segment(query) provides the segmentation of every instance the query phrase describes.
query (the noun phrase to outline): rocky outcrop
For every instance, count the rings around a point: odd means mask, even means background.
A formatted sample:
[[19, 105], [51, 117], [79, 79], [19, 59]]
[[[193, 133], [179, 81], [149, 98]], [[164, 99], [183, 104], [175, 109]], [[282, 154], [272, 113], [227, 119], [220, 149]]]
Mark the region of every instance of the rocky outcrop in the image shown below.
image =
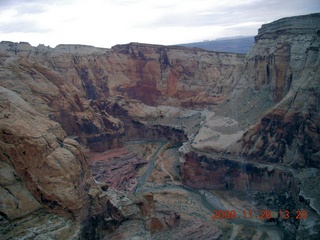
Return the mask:
[[0, 233], [1, 239], [7, 240], [12, 239], [49, 239], [47, 238], [56, 239], [72, 239], [79, 238], [79, 226], [75, 224], [74, 220], [52, 213], [47, 213], [44, 209], [40, 209], [25, 217], [19, 218], [13, 221], [9, 221], [6, 219], [1, 218], [1, 222]]
[[319, 64], [320, 30], [319, 26], [320, 20], [320, 14], [310, 15], [283, 19], [267, 25], [262, 26], [256, 39], [256, 43], [247, 57], [247, 64], [244, 76], [252, 83], [257, 91], [268, 87], [276, 104], [264, 114], [254, 126], [245, 132], [241, 141], [233, 148], [234, 154], [245, 155], [252, 159], [281, 163], [297, 167], [319, 167], [318, 154], [320, 147], [319, 129], [320, 111], [318, 102], [319, 96]]
[[132, 43], [128, 45], [118, 45], [112, 48], [117, 53], [118, 57], [127, 61], [126, 66], [131, 66], [124, 71], [129, 76], [131, 86], [119, 91], [126, 93], [130, 98], [137, 99], [148, 105], [153, 105], [161, 100], [168, 100], [171, 104], [176, 104], [171, 99], [176, 99], [181, 104], [189, 105], [204, 104], [204, 100], [207, 104], [215, 104], [222, 100], [224, 96], [232, 91], [233, 83], [238, 81], [242, 70], [243, 55], [211, 52], [180, 47], [169, 47], [149, 45], [145, 45]]
[[111, 200], [115, 206], [119, 206], [126, 219], [117, 230], [108, 235], [107, 239], [123, 239], [131, 237], [139, 237], [143, 239], [149, 239], [157, 233], [159, 232], [168, 231], [171, 227], [171, 229], [178, 226], [180, 217], [178, 213], [172, 212], [166, 212], [166, 213], [157, 211], [156, 204], [155, 206], [154, 198], [152, 193], [148, 193], [140, 195], [123, 195], [123, 193], [115, 191], [116, 192], [110, 191], [107, 194], [109, 195]]
[[103, 186], [107, 186], [114, 189], [120, 190], [124, 190], [132, 192], [136, 189], [137, 185], [137, 180], [135, 176], [138, 168], [146, 164], [147, 162], [146, 160], [141, 158], [135, 154], [124, 149], [118, 149], [115, 151], [111, 150], [107, 152], [99, 154], [96, 154], [88, 159], [91, 170], [94, 178], [97, 182]]
[[200, 218], [184, 219], [178, 212], [165, 210], [158, 207], [153, 193], [147, 193], [140, 195], [128, 195], [124, 196], [121, 192], [116, 192], [109, 191], [108, 195], [110, 196], [114, 205], [119, 207], [123, 213], [126, 220], [122, 222], [118, 229], [108, 235], [106, 239], [124, 239], [129, 238], [152, 239], [178, 239], [182, 238], [191, 239], [198, 238], [203, 239], [207, 238], [214, 239], [219, 239], [221, 236], [221, 230], [217, 227], [210, 223], [199, 219]]
[[[38, 112], [16, 93], [0, 86], [0, 95], [1, 117], [0, 125], [1, 131], [0, 143], [1, 153], [1, 188], [2, 193], [0, 211], [4, 218], [12, 221], [34, 212], [42, 208], [49, 212], [66, 215], [66, 220], [75, 219], [80, 224], [88, 218], [98, 215], [108, 215], [113, 208], [112, 204], [108, 204], [108, 198], [98, 195], [102, 193], [93, 181], [89, 168], [77, 142], [67, 138], [65, 133], [59, 124], [50, 120]], [[89, 227], [91, 223], [84, 225]]]
[[10, 165], [6, 163], [1, 161], [1, 169], [0, 167], [1, 175], [1, 185], [0, 189], [2, 198], [2, 203], [0, 208], [1, 214], [11, 220], [16, 218], [21, 217], [34, 211], [42, 207], [41, 205], [28, 190], [18, 178], [17, 180], [17, 175], [14, 170]]
[[[181, 172], [184, 184], [196, 188], [218, 189], [223, 190], [227, 189], [236, 190], [256, 191], [269, 192], [274, 191], [277, 187], [279, 192], [290, 189], [291, 190], [295, 188], [297, 184], [292, 173], [285, 168], [269, 165], [253, 163], [240, 158], [238, 159], [222, 158], [219, 156], [214, 156], [199, 155], [193, 151], [186, 154], [186, 158], [182, 168], [182, 172]], [[297, 195], [297, 190], [295, 190], [295, 191]]]

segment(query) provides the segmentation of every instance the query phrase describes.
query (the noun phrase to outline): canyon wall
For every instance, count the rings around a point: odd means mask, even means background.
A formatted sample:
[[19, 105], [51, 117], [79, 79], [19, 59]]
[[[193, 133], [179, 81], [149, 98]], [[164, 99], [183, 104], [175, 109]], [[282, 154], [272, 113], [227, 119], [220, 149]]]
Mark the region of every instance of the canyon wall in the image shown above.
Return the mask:
[[[269, 191], [279, 184], [287, 186], [287, 179], [283, 183], [279, 176], [283, 174], [291, 176], [291, 182], [299, 183], [298, 179], [294, 180], [294, 169], [313, 168], [319, 168], [320, 134], [320, 110], [319, 106], [320, 86], [320, 57], [319, 53], [320, 41], [320, 14], [313, 14], [309, 15], [282, 19], [269, 24], [263, 25], [255, 39], [256, 41], [252, 49], [246, 57], [245, 71], [227, 101], [216, 108], [215, 113], [205, 113], [204, 121], [196, 137], [190, 141], [181, 148], [182, 158], [182, 173], [185, 183], [193, 187], [219, 189], [239, 189]], [[270, 174], [270, 168], [279, 173], [273, 179]], [[294, 195], [298, 195], [300, 190], [295, 186]], [[259, 164], [265, 164], [269, 166], [260, 168]], [[209, 159], [212, 163], [206, 163], [205, 159]], [[268, 184], [269, 189], [265, 189]], [[313, 207], [318, 211], [317, 207]]]
[[122, 118], [116, 114], [126, 114], [117, 112], [117, 106], [112, 99], [121, 95], [126, 99], [136, 99], [147, 105], [160, 105], [199, 106], [216, 105], [225, 99], [239, 80], [243, 69], [244, 55], [210, 52], [177, 47], [171, 47], [137, 44], [119, 45], [109, 49], [100, 49], [92, 47], [60, 45], [53, 49], [40, 46], [35, 48], [26, 43], [18, 43], [2, 42], [0, 49], [2, 69], [1, 78], [1, 85], [6, 88], [19, 93], [21, 97], [31, 104], [34, 108], [54, 121], [59, 122], [68, 135], [77, 137], [80, 142], [89, 145], [97, 150], [103, 150], [121, 145], [121, 138], [127, 130], [123, 123]]
[[263, 88], [269, 88], [270, 96], [275, 102], [274, 106], [263, 114], [259, 122], [245, 132], [243, 137], [234, 148], [235, 154], [245, 155], [251, 159], [262, 160], [268, 162], [275, 162], [297, 167], [319, 167], [320, 143], [320, 113], [319, 99], [320, 93], [320, 83], [319, 72], [320, 54], [319, 50], [320, 44], [320, 18], [318, 13], [312, 15], [281, 19], [275, 22], [262, 26], [256, 38], [256, 42], [247, 57], [246, 70], [244, 74], [244, 79], [252, 83], [255, 90], [259, 91]]
[[[64, 219], [59, 224], [70, 225], [67, 234], [61, 225], [59, 229], [51, 229], [59, 237], [76, 235], [85, 236], [84, 230], [92, 224], [86, 220], [98, 216], [103, 219], [110, 217], [114, 224], [121, 221], [121, 215], [112, 215], [111, 211], [117, 211], [93, 180], [89, 167], [78, 142], [69, 138], [58, 123], [51, 120], [37, 111], [16, 93], [0, 86], [1, 117], [0, 126], [1, 130], [0, 145], [1, 168], [0, 172], [1, 178], [0, 183], [1, 199], [0, 212], [2, 218], [12, 221], [33, 213], [41, 219], [47, 216], [44, 211], [60, 214], [81, 224], [73, 224]], [[50, 224], [50, 217], [48, 222], [44, 224]], [[104, 223], [109, 221], [100, 221]]]
[[[235, 191], [244, 191], [248, 194], [262, 193], [263, 198], [258, 198], [260, 202], [272, 209], [286, 208], [292, 210], [299, 208], [305, 208], [312, 212], [316, 212], [319, 220], [319, 188], [318, 183], [320, 143], [320, 110], [319, 106], [320, 88], [320, 57], [319, 53], [320, 41], [320, 13], [309, 15], [282, 19], [269, 24], [263, 25], [255, 39], [255, 44], [246, 57], [245, 71], [237, 85], [226, 102], [217, 107], [215, 113], [206, 113], [201, 127], [196, 137], [181, 147], [181, 173], [184, 184], [197, 188], [220, 189], [231, 189]], [[292, 227], [293, 236], [302, 236], [299, 231], [312, 235], [318, 225], [316, 220], [309, 226]]]
[[[34, 220], [39, 216], [43, 219], [51, 218], [49, 214], [58, 214], [66, 218], [57, 220], [58, 229], [51, 229], [55, 237], [63, 238], [75, 236], [85, 239], [99, 239], [107, 232], [117, 227], [124, 217], [110, 201], [93, 179], [86, 160], [78, 142], [94, 151], [100, 151], [121, 146], [128, 140], [164, 139], [176, 142], [187, 142], [187, 135], [180, 129], [160, 123], [155, 125], [140, 117], [145, 112], [133, 111], [127, 107], [131, 104], [155, 109], [160, 105], [169, 105], [200, 108], [205, 105], [218, 105], [233, 89], [233, 82], [239, 81], [243, 68], [244, 55], [210, 52], [185, 48], [148, 45], [135, 43], [116, 46], [111, 49], [102, 49], [86, 46], [60, 45], [53, 49], [45, 46], [32, 47], [27, 43], [0, 42], [1, 128], [0, 144], [1, 150], [1, 202], [0, 215], [7, 221], [17, 221], [22, 217], [32, 215]], [[149, 116], [154, 119], [163, 115], [160, 110]], [[77, 224], [73, 224], [69, 219], [75, 220]], [[44, 227], [49, 223], [43, 220]], [[69, 230], [62, 226], [69, 226]]]

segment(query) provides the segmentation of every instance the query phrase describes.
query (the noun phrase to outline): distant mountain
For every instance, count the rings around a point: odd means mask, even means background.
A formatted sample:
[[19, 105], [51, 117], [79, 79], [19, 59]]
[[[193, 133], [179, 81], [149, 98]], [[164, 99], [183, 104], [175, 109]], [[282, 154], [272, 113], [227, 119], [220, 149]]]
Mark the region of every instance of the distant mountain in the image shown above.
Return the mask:
[[247, 37], [243, 37], [233, 38], [235, 37], [230, 38], [226, 38], [208, 41], [199, 42], [183, 44], [178, 44], [179, 46], [183, 46], [193, 48], [200, 48], [208, 50], [216, 51], [221, 52], [244, 53], [245, 54], [250, 50], [254, 42], [254, 38], [253, 36], [249, 36]]

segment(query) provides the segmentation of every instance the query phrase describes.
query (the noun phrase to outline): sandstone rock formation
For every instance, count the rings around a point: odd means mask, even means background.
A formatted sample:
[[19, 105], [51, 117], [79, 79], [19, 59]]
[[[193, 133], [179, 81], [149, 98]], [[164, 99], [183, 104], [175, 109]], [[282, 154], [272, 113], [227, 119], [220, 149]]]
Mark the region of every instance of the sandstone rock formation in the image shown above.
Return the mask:
[[[270, 24], [262, 26], [251, 51], [246, 57], [246, 65], [245, 70], [231, 98], [217, 109], [216, 113], [207, 114], [198, 134], [191, 144], [186, 144], [180, 149], [184, 156], [182, 160], [182, 173], [183, 179], [186, 184], [194, 187], [220, 189], [226, 188], [239, 189], [245, 189], [249, 191], [261, 191], [282, 198], [280, 194], [284, 192], [291, 198], [279, 204], [274, 199], [268, 203], [270, 207], [282, 208], [286, 206], [290, 209], [310, 207], [303, 199], [313, 200], [319, 188], [312, 183], [313, 190], [306, 193], [301, 189], [306, 175], [301, 178], [301, 169], [308, 168], [307, 172], [319, 167], [318, 157], [320, 148], [319, 127], [319, 77], [320, 17], [319, 13], [313, 15], [282, 19]], [[308, 230], [311, 235], [316, 236], [313, 232], [316, 226]], [[229, 141], [222, 144], [223, 148], [219, 147], [226, 137]], [[314, 205], [310, 211], [320, 211]], [[294, 226], [289, 232], [295, 233], [296, 230]], [[247, 90], [240, 89], [244, 86], [249, 86]], [[224, 122], [220, 115], [228, 118]], [[243, 130], [243, 134], [235, 135]], [[312, 224], [316, 225], [317, 220]], [[301, 237], [301, 233], [296, 234]]]
[[[111, 115], [125, 115], [124, 110], [118, 109], [119, 99], [112, 100], [112, 97], [123, 96], [127, 99], [136, 99], [147, 105], [159, 105], [160, 101], [164, 105], [193, 106], [214, 105], [220, 103], [232, 91], [235, 84], [240, 78], [243, 69], [244, 55], [200, 51], [184, 48], [137, 44], [119, 45], [110, 49], [97, 49], [93, 47], [59, 45], [54, 49], [41, 47], [34, 48], [26, 43], [17, 44], [8, 42], [1, 42], [1, 62], [4, 68], [2, 86], [18, 92], [39, 111], [48, 116], [53, 120], [59, 122], [68, 135], [76, 136], [79, 141], [88, 145], [95, 150], [103, 150], [121, 145], [121, 138], [125, 130], [121, 119]], [[11, 79], [16, 79], [18, 84], [14, 86], [10, 85]]]
[[135, 173], [137, 169], [141, 166], [146, 164], [148, 162], [146, 160], [141, 158], [135, 154], [129, 152], [124, 149], [122, 151], [118, 149], [113, 155], [111, 151], [106, 154], [94, 154], [93, 157], [88, 159], [93, 176], [96, 182], [104, 184], [111, 188], [120, 190], [124, 190], [132, 192], [136, 189], [137, 185], [137, 180], [135, 177]]
[[319, 106], [318, 102], [319, 96], [319, 53], [320, 41], [319, 14], [279, 20], [273, 23], [262, 26], [256, 39], [256, 43], [247, 57], [248, 61], [245, 76], [254, 86], [256, 91], [266, 87], [268, 88], [276, 105], [265, 113], [260, 122], [245, 133], [241, 143], [241, 154], [260, 160], [285, 163], [285, 165], [319, 167], [318, 155], [320, 150], [319, 133]]
[[[251, 51], [247, 56], [246, 68], [238, 86], [248, 85], [253, 90], [235, 90], [239, 94], [221, 106], [218, 113], [204, 112], [205, 117], [199, 132], [191, 144], [190, 148], [228, 153], [234, 156], [241, 156], [245, 159], [264, 162], [273, 163], [294, 167], [319, 167], [317, 157], [320, 149], [319, 134], [319, 108], [318, 104], [319, 88], [319, 58], [318, 49], [320, 45], [319, 32], [319, 13], [308, 16], [303, 16], [292, 19], [283, 19], [264, 26], [259, 30], [259, 34], [256, 38], [256, 42]], [[260, 98], [270, 103], [264, 104], [257, 104], [252, 99]], [[243, 93], [248, 94], [247, 98]], [[226, 117], [218, 116], [221, 114]]]
[[[292, 236], [302, 237], [305, 231], [315, 237], [319, 223], [319, 209], [318, 184], [312, 180], [317, 174], [320, 161], [319, 81], [320, 13], [283, 19], [262, 26], [252, 49], [248, 55], [212, 52], [203, 50], [134, 43], [119, 45], [106, 49], [77, 45], [60, 45], [55, 48], [41, 46], [33, 47], [26, 43], [0, 42], [0, 188], [1, 198], [0, 213], [5, 225], [1, 233], [7, 238], [24, 236], [33, 237], [39, 233], [34, 229], [30, 236], [26, 230], [14, 231], [13, 226], [24, 218], [43, 226], [53, 219], [55, 226], [50, 229], [50, 236], [67, 238], [94, 239], [110, 238], [119, 239], [128, 237], [129, 231], [134, 227], [136, 237], [151, 238], [220, 238], [221, 230], [216, 226], [197, 218], [195, 225], [184, 215], [170, 209], [160, 211], [151, 194], [142, 195], [130, 193], [136, 188], [136, 168], [147, 163], [143, 158], [125, 150], [117, 150], [121, 155], [116, 157], [106, 150], [123, 147], [125, 142], [135, 140], [164, 140], [180, 146], [180, 170], [183, 184], [196, 188], [219, 189], [231, 189], [235, 191], [245, 191], [270, 208], [285, 207], [290, 210], [304, 207], [314, 214], [310, 224], [301, 224], [296, 221], [279, 223]], [[91, 149], [90, 166], [83, 150], [84, 146]], [[64, 224], [70, 226], [69, 232], [62, 227], [57, 231]], [[126, 194], [119, 190], [129, 190]]]
[[[41, 208], [45, 208], [50, 212], [64, 214], [69, 218], [76, 219], [78, 223], [84, 222], [89, 218], [98, 215], [108, 215], [113, 206], [110, 204], [109, 209], [104, 209], [103, 205], [108, 205], [108, 198], [102, 196], [102, 191], [95, 185], [85, 158], [81, 151], [79, 144], [74, 140], [66, 138], [66, 134], [58, 123], [52, 121], [38, 112], [33, 108], [16, 93], [10, 90], [0, 87], [1, 115], [1, 190], [2, 194], [0, 210], [2, 216], [11, 221], [32, 213]], [[81, 233], [80, 226], [74, 226], [73, 230], [68, 234], [73, 235], [76, 231], [80, 231], [79, 236], [86, 233]], [[117, 220], [121, 221], [121, 215]]]

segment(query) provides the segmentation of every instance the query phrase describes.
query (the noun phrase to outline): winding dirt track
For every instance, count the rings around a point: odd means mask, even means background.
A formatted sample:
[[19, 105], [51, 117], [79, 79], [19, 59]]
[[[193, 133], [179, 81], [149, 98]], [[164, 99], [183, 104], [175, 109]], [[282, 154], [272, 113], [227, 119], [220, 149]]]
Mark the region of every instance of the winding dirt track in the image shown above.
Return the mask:
[[[138, 184], [135, 192], [143, 193], [148, 192], [168, 192], [166, 191], [180, 192], [188, 196], [195, 201], [200, 205], [206, 208], [211, 215], [212, 209], [227, 210], [225, 206], [221, 202], [219, 197], [206, 190], [202, 189], [196, 189], [189, 187], [185, 186], [173, 185], [168, 185], [153, 187], [144, 187], [144, 185], [155, 166], [156, 160], [158, 156], [166, 145], [168, 143], [160, 141], [162, 144], [160, 145], [153, 155], [148, 164], [148, 168], [144, 173], [138, 180]], [[228, 221], [232, 222], [234, 227], [231, 238], [229, 239], [234, 239], [236, 236], [240, 225], [244, 225], [249, 227], [254, 228], [259, 231], [263, 230], [268, 232], [268, 235], [274, 237], [271, 239], [283, 239], [283, 230], [279, 226], [273, 225], [268, 225], [261, 221], [253, 219], [228, 219]], [[163, 169], [170, 177], [170, 174], [163, 168]]]
[[143, 173], [143, 174], [137, 181], [137, 185], [136, 192], [138, 192], [140, 188], [144, 186], [145, 183], [149, 177], [155, 166], [156, 160], [158, 156], [161, 152], [165, 146], [168, 142], [165, 142], [161, 141], [162, 144], [160, 145], [151, 158], [148, 164], [147, 170]]

